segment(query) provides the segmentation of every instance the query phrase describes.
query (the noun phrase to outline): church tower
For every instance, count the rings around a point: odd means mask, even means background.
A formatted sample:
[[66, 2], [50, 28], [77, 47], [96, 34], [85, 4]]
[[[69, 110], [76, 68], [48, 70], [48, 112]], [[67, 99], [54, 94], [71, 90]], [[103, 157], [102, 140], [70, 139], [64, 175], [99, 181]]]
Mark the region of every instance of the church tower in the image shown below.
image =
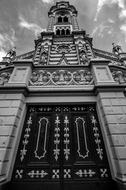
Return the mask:
[[60, 1], [50, 8], [48, 14], [49, 20], [47, 30], [41, 33], [35, 40], [35, 49], [22, 55], [16, 56], [15, 50], [10, 51], [8, 56], [4, 57], [0, 65], [0, 165], [0, 190], [7, 190], [14, 189], [19, 190], [25, 189], [38, 190], [66, 190], [70, 189], [75, 190], [107, 190], [105, 189], [124, 190], [126, 187], [126, 100], [125, 94], [126, 84], [126, 53], [122, 52], [114, 43], [113, 49], [113, 53], [107, 52], [94, 48], [92, 42], [92, 38], [87, 34], [85, 30], [80, 30], [77, 19], [78, 13], [75, 7], [66, 1]]

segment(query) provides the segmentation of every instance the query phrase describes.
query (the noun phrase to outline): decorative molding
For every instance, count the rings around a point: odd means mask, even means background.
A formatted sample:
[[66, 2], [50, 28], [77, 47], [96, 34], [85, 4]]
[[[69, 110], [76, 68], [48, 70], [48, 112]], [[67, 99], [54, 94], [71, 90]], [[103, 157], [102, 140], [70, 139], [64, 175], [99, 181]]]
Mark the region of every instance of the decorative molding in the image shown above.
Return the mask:
[[72, 49], [70, 45], [63, 43], [56, 46], [56, 52], [58, 53], [62, 53], [60, 54], [65, 53], [69, 53]]
[[[88, 157], [89, 152], [87, 142], [87, 140], [85, 126], [85, 122], [84, 118], [78, 117], [78, 119], [77, 117], [75, 121], [76, 127], [77, 141], [78, 147], [77, 152], [80, 158], [86, 159], [84, 158]], [[83, 142], [82, 140], [83, 138]]]
[[94, 134], [95, 142], [95, 143], [97, 146], [96, 151], [99, 156], [100, 160], [103, 160], [103, 150], [100, 137], [99, 128], [97, 126], [97, 121], [94, 115], [91, 115], [91, 120]]
[[27, 150], [26, 148], [29, 142], [30, 132], [31, 132], [31, 128], [30, 128], [32, 124], [32, 116], [30, 115], [27, 122], [27, 128], [26, 126], [24, 137], [22, 143], [23, 147], [20, 151], [20, 157], [21, 163], [23, 161], [25, 156], [26, 156]]
[[93, 83], [93, 77], [89, 69], [84, 69], [86, 70], [80, 70], [73, 72], [71, 72], [67, 70], [57, 70], [53, 72], [50, 72], [46, 70], [39, 70], [33, 71], [31, 78], [29, 81], [29, 85], [32, 86], [52, 86], [57, 86], [62, 85], [60, 86], [69, 85], [92, 85]]
[[43, 178], [47, 175], [49, 174], [43, 170], [39, 171], [39, 170], [34, 171], [36, 170], [33, 170], [27, 173], [27, 175], [31, 178], [35, 178], [40, 179], [38, 178]]
[[85, 170], [79, 169], [81, 170], [78, 170], [75, 174], [79, 176], [81, 178], [90, 178], [95, 177], [96, 173], [94, 170], [90, 169], [83, 169]]
[[126, 71], [120, 70], [111, 70], [113, 78], [115, 81], [116, 82], [120, 84], [126, 84]]
[[38, 131], [37, 140], [35, 153], [35, 157], [39, 159], [40, 161], [40, 159], [45, 157], [47, 150], [46, 151], [47, 146], [46, 148], [47, 144], [47, 139], [48, 125], [49, 123], [48, 118], [44, 117], [42, 117], [42, 119], [41, 117], [39, 121], [38, 124], [39, 122], [39, 127]]
[[0, 86], [2, 85], [6, 85], [4, 84], [8, 83], [9, 80], [12, 72], [3, 71], [5, 72], [1, 72], [0, 75]]
[[55, 122], [54, 136], [54, 142], [55, 148], [53, 150], [55, 157], [55, 159], [57, 162], [60, 154], [60, 150], [59, 146], [60, 142], [60, 125], [59, 127], [60, 123], [59, 116], [57, 115]]
[[64, 150], [65, 160], [68, 160], [69, 159], [70, 151], [69, 145], [70, 143], [69, 136], [70, 138], [69, 131], [69, 123], [68, 116], [65, 116], [64, 121], [64, 126], [65, 124], [64, 131], [64, 146], [65, 146]]

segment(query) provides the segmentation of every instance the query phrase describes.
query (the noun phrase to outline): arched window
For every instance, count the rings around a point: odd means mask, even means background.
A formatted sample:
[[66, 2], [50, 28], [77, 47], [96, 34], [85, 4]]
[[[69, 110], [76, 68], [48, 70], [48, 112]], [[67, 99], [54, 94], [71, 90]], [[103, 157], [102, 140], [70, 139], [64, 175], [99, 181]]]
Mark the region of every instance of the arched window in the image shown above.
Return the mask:
[[60, 31], [59, 28], [56, 32], [56, 35], [60, 35]]
[[68, 17], [66, 15], [63, 20], [64, 20], [65, 23], [68, 22]]
[[61, 35], [65, 35], [65, 30], [63, 28], [61, 31]]
[[62, 23], [63, 20], [61, 16], [59, 16], [58, 19], [58, 23]]
[[70, 35], [70, 30], [68, 28], [66, 31], [66, 35]]

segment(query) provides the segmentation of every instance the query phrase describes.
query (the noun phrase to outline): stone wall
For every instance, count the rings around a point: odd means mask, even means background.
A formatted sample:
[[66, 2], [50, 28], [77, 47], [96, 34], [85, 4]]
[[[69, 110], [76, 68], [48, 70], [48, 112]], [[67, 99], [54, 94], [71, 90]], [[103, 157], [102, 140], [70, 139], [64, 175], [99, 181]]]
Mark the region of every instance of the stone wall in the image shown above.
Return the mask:
[[[111, 164], [114, 165], [113, 171], [115, 172], [114, 174], [116, 178], [125, 182], [126, 182], [126, 99], [123, 93], [121, 92], [101, 92], [100, 94], [99, 92], [98, 98], [99, 112], [101, 112], [102, 121], [104, 121], [104, 126], [103, 124], [104, 129], [103, 130], [107, 136], [106, 138], [105, 136], [105, 141], [109, 141], [107, 143], [109, 147], [105, 147], [108, 148], [108, 153], [112, 160], [110, 160]], [[109, 150], [110, 148], [111, 152]]]
[[22, 118], [25, 111], [25, 100], [23, 95], [21, 94], [0, 94], [0, 182], [4, 181], [7, 179], [8, 181], [11, 174], [13, 166], [14, 158], [16, 154], [16, 149], [20, 135], [21, 128], [22, 126], [23, 118]]

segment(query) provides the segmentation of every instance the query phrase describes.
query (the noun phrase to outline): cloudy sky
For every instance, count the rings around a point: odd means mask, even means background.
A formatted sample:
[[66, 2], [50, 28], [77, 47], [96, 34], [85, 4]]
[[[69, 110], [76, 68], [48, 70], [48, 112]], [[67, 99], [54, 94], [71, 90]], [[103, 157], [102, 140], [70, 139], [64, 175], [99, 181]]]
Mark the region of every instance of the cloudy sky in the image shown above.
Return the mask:
[[[25, 53], [34, 49], [34, 40], [37, 35], [42, 31], [46, 29], [48, 22], [48, 11], [51, 6], [57, 1], [55, 0], [0, 0], [0, 60], [6, 53], [12, 47], [16, 46], [18, 55]], [[105, 50], [111, 52], [112, 46], [112, 41], [122, 46], [122, 50], [126, 51], [126, 0], [69, 0], [69, 2], [75, 6], [78, 11], [78, 20], [80, 27], [80, 29], [84, 29], [93, 39], [93, 46], [96, 48]]]

